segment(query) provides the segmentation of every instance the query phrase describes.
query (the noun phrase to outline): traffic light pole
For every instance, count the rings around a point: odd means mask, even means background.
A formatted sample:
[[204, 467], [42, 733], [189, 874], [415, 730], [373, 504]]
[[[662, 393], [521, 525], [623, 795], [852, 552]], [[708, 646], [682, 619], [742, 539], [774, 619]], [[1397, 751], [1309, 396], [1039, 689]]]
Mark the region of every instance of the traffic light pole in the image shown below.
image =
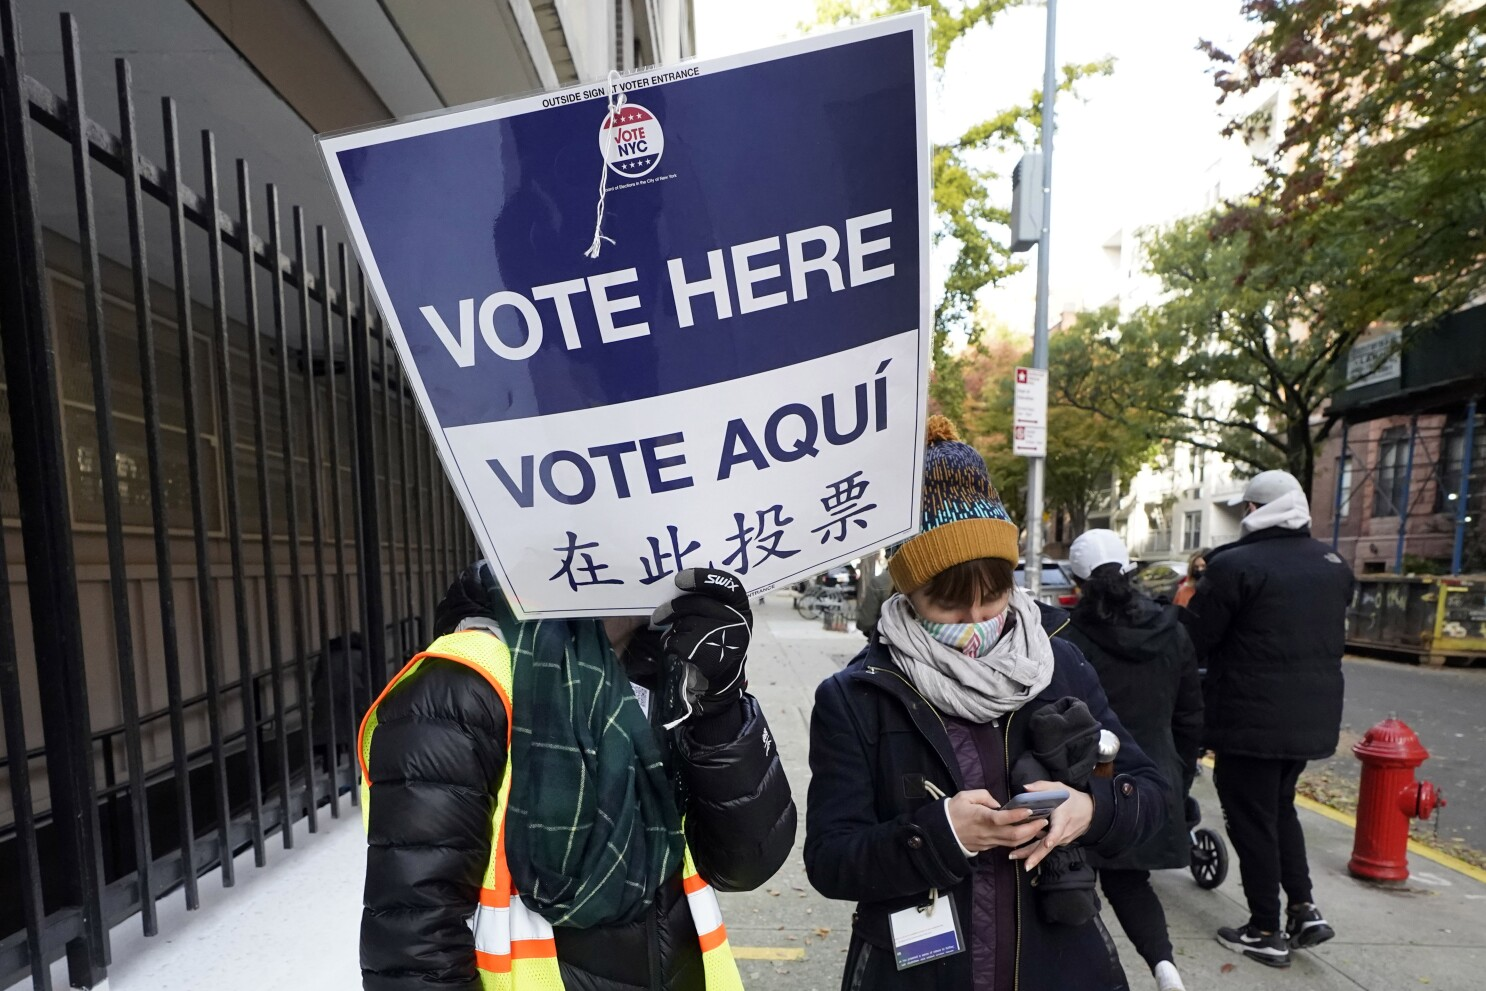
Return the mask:
[[[1046, 0], [1047, 10], [1045, 62], [1041, 105], [1042, 195], [1041, 226], [1037, 249], [1037, 285], [1032, 368], [1048, 369], [1050, 222], [1054, 109], [1056, 90], [1055, 39], [1057, 0]], [[1030, 458], [1027, 507], [1027, 542], [1025, 574], [1029, 592], [1036, 596], [1041, 590], [1043, 542], [1042, 523], [1045, 489], [1045, 457]]]

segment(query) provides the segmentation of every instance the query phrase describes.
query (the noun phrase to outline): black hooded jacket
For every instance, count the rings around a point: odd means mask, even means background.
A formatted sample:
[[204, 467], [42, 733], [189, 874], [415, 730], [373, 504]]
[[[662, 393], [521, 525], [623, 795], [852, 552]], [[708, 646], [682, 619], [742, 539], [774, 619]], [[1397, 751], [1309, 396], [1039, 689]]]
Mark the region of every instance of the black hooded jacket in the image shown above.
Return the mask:
[[[373, 782], [361, 942], [363, 986], [366, 991], [480, 991], [472, 933], [467, 922], [476, 905], [491, 845], [491, 818], [505, 760], [506, 716], [498, 697], [481, 675], [455, 662], [435, 659], [392, 689], [380, 703], [368, 772]], [[773, 875], [788, 857], [796, 832], [796, 811], [778, 754], [758, 703], [745, 694], [736, 721], [717, 715], [730, 728], [721, 741], [684, 726], [677, 730], [671, 773], [686, 795], [686, 836], [699, 873], [718, 891], [752, 890]], [[559, 964], [566, 991], [704, 991], [702, 955], [678, 871], [660, 889], [647, 917], [630, 924], [580, 930], [557, 927], [554, 931]]]
[[1215, 752], [1262, 758], [1306, 760], [1326, 758], [1336, 750], [1342, 711], [1345, 619], [1354, 581], [1347, 563], [1325, 544], [1311, 538], [1309, 530], [1274, 527], [1253, 532], [1208, 554], [1206, 574], [1183, 616], [1200, 660], [1207, 666], [1204, 744]]
[[1086, 602], [1073, 610], [1070, 625], [1061, 635], [1079, 647], [1098, 674], [1112, 709], [1149, 758], [1156, 764], [1170, 788], [1166, 798], [1167, 822], [1156, 836], [1135, 849], [1111, 857], [1097, 858], [1096, 867], [1148, 870], [1186, 867], [1190, 858], [1190, 840], [1186, 831], [1184, 801], [1192, 780], [1201, 737], [1203, 700], [1194, 650], [1179, 617], [1180, 609], [1137, 594], [1129, 613], [1105, 623]]
[[[825, 897], [857, 901], [842, 987], [854, 991], [961, 991], [972, 986], [972, 953], [964, 952], [902, 971], [895, 970], [888, 917], [898, 910], [918, 906], [933, 888], [954, 898], [962, 928], [972, 919], [973, 866], [960, 850], [941, 801], [930, 796], [926, 782], [951, 795], [963, 788], [962, 773], [941, 718], [895, 665], [886, 645], [876, 636], [850, 664], [818, 686], [811, 722], [811, 779], [804, 858], [809, 881]], [[1122, 739], [1114, 777], [1089, 779], [1095, 815], [1079, 845], [1112, 856], [1153, 836], [1165, 814], [1164, 782], [1109, 708], [1095, 673], [1073, 645], [1056, 637], [1052, 641], [1055, 665], [1052, 681], [1042, 693], [1002, 721], [1008, 769], [1030, 746], [1028, 727], [1034, 712], [1068, 695], [1084, 700], [1095, 719]], [[1018, 872], [1014, 967], [1019, 991], [1112, 991], [1128, 987], [1114, 947], [1098, 918], [1078, 927], [1044, 923], [1034, 905], [1031, 875]], [[1043, 608], [1044, 628], [1053, 634], [1066, 620], [1065, 612]]]

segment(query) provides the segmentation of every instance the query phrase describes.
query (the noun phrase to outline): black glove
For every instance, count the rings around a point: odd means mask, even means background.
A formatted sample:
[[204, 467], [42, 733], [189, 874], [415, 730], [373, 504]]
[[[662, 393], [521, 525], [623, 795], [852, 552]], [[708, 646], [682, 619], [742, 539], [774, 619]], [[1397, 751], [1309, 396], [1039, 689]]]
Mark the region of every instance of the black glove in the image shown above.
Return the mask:
[[[1086, 790], [1088, 779], [1097, 762], [1100, 725], [1083, 701], [1075, 697], [1067, 696], [1042, 708], [1030, 718], [1029, 731], [1031, 741], [1030, 754], [1035, 757], [1045, 780], [1062, 782], [1072, 787]], [[1023, 788], [1031, 779], [1021, 779], [1014, 772], [1012, 781]]]
[[1096, 873], [1087, 862], [1084, 849], [1066, 846], [1052, 850], [1037, 866], [1037, 876], [1032, 880], [1036, 893], [1039, 914], [1045, 923], [1073, 926], [1083, 925], [1099, 913], [1100, 904], [1095, 891]]
[[709, 715], [735, 708], [746, 687], [744, 667], [753, 621], [748, 597], [740, 579], [725, 571], [697, 567], [680, 572], [674, 579], [682, 594], [657, 608], [651, 618], [652, 626], [662, 628], [662, 645], [668, 660], [684, 672], [684, 700], [688, 708]]
[[483, 561], [478, 561], [461, 571], [435, 608], [434, 633], [436, 637], [453, 633], [461, 621], [474, 616], [496, 619], [499, 614], [495, 599], [500, 594], [488, 565]]

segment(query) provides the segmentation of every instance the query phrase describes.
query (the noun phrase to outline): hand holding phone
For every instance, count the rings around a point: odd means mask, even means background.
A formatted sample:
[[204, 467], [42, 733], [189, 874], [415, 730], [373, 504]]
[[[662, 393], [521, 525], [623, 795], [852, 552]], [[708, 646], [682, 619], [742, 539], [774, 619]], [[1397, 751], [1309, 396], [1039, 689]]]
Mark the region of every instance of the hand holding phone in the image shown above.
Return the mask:
[[961, 846], [974, 854], [994, 847], [1016, 848], [1038, 837], [1048, 827], [1043, 819], [1026, 817], [1001, 808], [994, 797], [983, 788], [956, 793], [947, 800], [946, 810], [954, 833]]
[[1040, 791], [1029, 791], [1012, 797], [1002, 808], [1006, 811], [1025, 809], [1030, 810], [1030, 818], [1049, 818], [1054, 810], [1069, 799], [1069, 792], [1065, 789]]
[[1048, 802], [1056, 799], [1057, 803], [1051, 810], [1045, 826], [1046, 832], [1039, 842], [1013, 850], [1009, 857], [1023, 862], [1024, 869], [1031, 870], [1051, 851], [1057, 847], [1073, 842], [1086, 833], [1092, 821], [1094, 808], [1092, 797], [1086, 792], [1069, 790], [1065, 784], [1046, 780], [1029, 783], [1027, 794], [1017, 797], [1032, 802], [1043, 796]]

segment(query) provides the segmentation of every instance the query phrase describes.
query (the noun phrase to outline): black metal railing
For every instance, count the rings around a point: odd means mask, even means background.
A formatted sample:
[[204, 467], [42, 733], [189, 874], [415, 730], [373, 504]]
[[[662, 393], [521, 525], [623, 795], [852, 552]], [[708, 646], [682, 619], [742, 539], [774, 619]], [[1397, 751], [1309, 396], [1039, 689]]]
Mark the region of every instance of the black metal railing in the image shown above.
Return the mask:
[[[235, 162], [235, 203], [220, 181], [214, 135], [201, 132], [201, 192], [189, 188], [175, 102], [162, 99], [163, 167], [141, 149], [128, 61], [116, 60], [117, 136], [87, 116], [77, 22], [63, 14], [61, 32], [66, 91], [61, 97], [26, 74], [15, 0], [0, 0], [0, 182], [0, 319], [10, 471], [0, 462], [0, 490], [19, 514], [0, 528], [0, 712], [4, 727], [0, 796], [8, 792], [10, 819], [0, 825], [0, 988], [22, 979], [49, 990], [51, 963], [65, 957], [69, 984], [92, 988], [106, 976], [109, 926], [138, 913], [146, 936], [157, 932], [156, 899], [176, 890], [196, 909], [197, 879], [213, 869], [234, 884], [234, 855], [250, 849], [262, 867], [273, 831], [290, 848], [300, 819], [315, 833], [321, 806], [338, 818], [344, 794], [357, 803], [354, 737], [360, 713], [397, 664], [427, 639], [437, 590], [476, 547], [425, 433], [359, 269], [296, 205], [285, 228], [276, 186], [254, 187], [246, 160]], [[74, 382], [59, 356], [55, 295], [61, 255], [74, 259], [85, 329], [87, 377]], [[122, 384], [139, 395], [148, 495], [131, 488], [118, 466], [139, 461], [119, 432], [116, 394]], [[121, 184], [128, 254], [101, 249], [97, 177]], [[38, 175], [38, 146], [67, 145], [70, 191]], [[101, 498], [103, 540], [83, 542], [72, 510], [80, 495]], [[149, 526], [126, 524], [124, 493], [149, 503]], [[149, 246], [162, 236], [169, 242], [169, 272], [151, 272]], [[83, 593], [106, 596], [110, 618], [84, 617]], [[132, 312], [132, 327], [108, 320], [120, 297]], [[27, 714], [40, 713], [41, 744], [29, 745]], [[165, 440], [185, 437], [184, 465], [172, 460]], [[43, 226], [62, 212], [77, 219], [75, 231]], [[115, 347], [122, 335], [133, 340], [137, 370]], [[30, 618], [24, 638], [14, 609], [23, 595]], [[184, 485], [190, 527], [172, 514]], [[91, 424], [63, 414], [91, 406]], [[163, 704], [145, 696], [162, 679]], [[117, 711], [100, 729], [90, 714]], [[69, 458], [90, 468], [69, 476]]]

